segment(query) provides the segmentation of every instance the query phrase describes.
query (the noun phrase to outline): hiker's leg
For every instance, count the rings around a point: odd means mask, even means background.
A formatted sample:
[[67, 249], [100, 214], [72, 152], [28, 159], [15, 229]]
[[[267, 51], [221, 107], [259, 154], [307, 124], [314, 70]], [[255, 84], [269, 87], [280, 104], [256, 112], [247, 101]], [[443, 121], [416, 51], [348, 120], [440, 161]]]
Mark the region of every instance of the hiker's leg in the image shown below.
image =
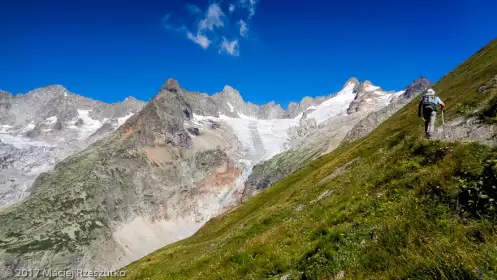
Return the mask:
[[433, 136], [435, 127], [436, 113], [436, 111], [432, 111], [429, 117], [429, 122], [428, 133], [430, 139]]
[[425, 131], [424, 129], [425, 133], [425, 137], [428, 138], [429, 138], [429, 117], [428, 120], [426, 117], [425, 119]]
[[425, 131], [425, 137], [428, 138], [429, 138], [429, 127], [431, 114], [425, 113], [423, 111], [423, 115], [425, 128], [424, 133]]

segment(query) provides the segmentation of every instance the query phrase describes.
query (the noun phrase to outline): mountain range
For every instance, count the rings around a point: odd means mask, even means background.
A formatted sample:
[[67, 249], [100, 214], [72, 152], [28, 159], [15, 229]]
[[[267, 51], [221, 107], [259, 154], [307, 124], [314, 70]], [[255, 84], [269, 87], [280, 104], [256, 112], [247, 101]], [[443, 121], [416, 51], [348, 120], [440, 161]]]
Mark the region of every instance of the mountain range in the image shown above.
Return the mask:
[[0, 178], [0, 209], [28, 197], [30, 187], [38, 175], [49, 170], [60, 160], [85, 148], [92, 143], [108, 134], [124, 123], [129, 117], [141, 109], [145, 103], [130, 97], [120, 103], [108, 104], [93, 100], [71, 93], [63, 87], [57, 85], [37, 89], [24, 94], [13, 95], [4, 91], [0, 91], [0, 157], [1, 161]]
[[363, 137], [385, 119], [426, 89], [431, 83], [422, 77], [402, 91], [386, 91], [368, 81], [362, 82], [352, 77], [338, 93], [315, 98], [305, 97], [299, 103], [290, 103], [286, 111], [273, 102], [260, 106], [244, 101], [238, 91], [229, 86], [214, 95], [184, 90], [175, 79], [170, 79], [163, 85], [158, 94], [146, 103], [130, 97], [120, 103], [106, 104], [71, 93], [61, 86], [50, 86], [17, 95], [1, 92], [0, 115], [1, 197], [0, 259], [1, 275], [6, 278], [19, 268], [48, 267], [55, 269], [116, 269], [140, 258], [167, 244], [190, 236], [210, 219], [238, 205], [304, 165], [308, 161], [334, 150], [343, 140]]

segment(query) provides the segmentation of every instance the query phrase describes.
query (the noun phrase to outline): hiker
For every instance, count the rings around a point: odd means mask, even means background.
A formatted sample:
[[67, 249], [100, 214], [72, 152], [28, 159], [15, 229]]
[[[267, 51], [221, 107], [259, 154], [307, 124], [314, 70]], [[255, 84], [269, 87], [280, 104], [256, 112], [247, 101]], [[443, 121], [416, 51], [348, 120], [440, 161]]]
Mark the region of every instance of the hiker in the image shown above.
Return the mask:
[[426, 92], [421, 100], [419, 104], [418, 111], [418, 116], [422, 118], [424, 122], [425, 126], [426, 139], [431, 139], [433, 135], [435, 126], [435, 122], [437, 110], [437, 105], [440, 105], [442, 110], [445, 108], [445, 104], [440, 100], [440, 98], [435, 95], [435, 91], [430, 88]]

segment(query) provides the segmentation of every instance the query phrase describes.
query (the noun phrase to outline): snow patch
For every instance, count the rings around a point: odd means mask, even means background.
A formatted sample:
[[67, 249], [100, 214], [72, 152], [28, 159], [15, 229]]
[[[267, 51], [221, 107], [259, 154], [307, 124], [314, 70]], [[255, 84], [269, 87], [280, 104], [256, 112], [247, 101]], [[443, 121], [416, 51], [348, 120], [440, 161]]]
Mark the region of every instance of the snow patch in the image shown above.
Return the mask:
[[241, 113], [237, 113], [237, 114], [239, 117], [239, 118], [247, 120], [258, 120], [257, 118], [245, 115]]
[[240, 143], [245, 154], [243, 158], [254, 165], [262, 161], [267, 160], [286, 150], [285, 144], [289, 141], [288, 131], [292, 126], [296, 126], [300, 123], [298, 118], [290, 119], [276, 119], [264, 120], [251, 117], [238, 113], [241, 118], [233, 118], [221, 114], [219, 118], [208, 116], [193, 115], [193, 122], [200, 125], [210, 121], [226, 123], [232, 130]]
[[52, 124], [56, 123], [58, 118], [56, 117], [58, 116], [51, 116], [53, 117], [49, 117], [45, 119], [45, 123], [46, 122], [50, 124]]
[[8, 133], [8, 131], [14, 126], [8, 125], [0, 125], [0, 133]]
[[293, 119], [276, 119], [274, 120], [259, 120], [256, 124], [257, 130], [260, 136], [265, 152], [264, 157], [260, 161], [268, 160], [286, 150], [285, 146], [289, 140], [288, 130], [293, 126], [297, 126], [298, 122]]
[[393, 95], [394, 94], [385, 94], [377, 98], [378, 102], [376, 104], [377, 107], [383, 107], [387, 106], [391, 102]]
[[367, 92], [374, 91], [380, 89], [380, 87], [372, 85], [370, 85], [365, 88], [365, 89]]
[[405, 90], [401, 91], [399, 91], [393, 94], [392, 98], [395, 98], [400, 96], [405, 93]]
[[18, 149], [29, 148], [29, 146], [46, 147], [54, 147], [54, 146], [46, 142], [40, 141], [35, 141], [30, 139], [30, 138], [22, 136], [14, 136], [6, 134], [0, 134], [0, 142], [11, 145]]
[[134, 115], [134, 113], [131, 113], [123, 117], [121, 117], [117, 119], [118, 125], [119, 126], [123, 125], [128, 119]]
[[227, 101], [227, 105], [229, 106], [231, 112], [234, 112], [234, 109], [232, 105], [228, 102]]
[[89, 115], [91, 111], [92, 110], [81, 110], [77, 109], [79, 117], [83, 120], [83, 124], [79, 127], [72, 124], [68, 127], [71, 129], [79, 131], [78, 132], [78, 137], [79, 139], [83, 139], [88, 137], [99, 129], [102, 125], [104, 123], [108, 120], [104, 118], [103, 122], [96, 120], [92, 119]]
[[[355, 98], [355, 94], [353, 91], [356, 84], [350, 83], [345, 88], [329, 99], [325, 101], [316, 107], [314, 111], [308, 114], [308, 118], [314, 118], [318, 124], [322, 123], [332, 118], [337, 116], [346, 114], [348, 108], [350, 104]], [[302, 116], [300, 115], [295, 118], [299, 118]]]
[[26, 127], [21, 130], [21, 133], [25, 133], [30, 131], [34, 129], [36, 126], [34, 122], [30, 122]]

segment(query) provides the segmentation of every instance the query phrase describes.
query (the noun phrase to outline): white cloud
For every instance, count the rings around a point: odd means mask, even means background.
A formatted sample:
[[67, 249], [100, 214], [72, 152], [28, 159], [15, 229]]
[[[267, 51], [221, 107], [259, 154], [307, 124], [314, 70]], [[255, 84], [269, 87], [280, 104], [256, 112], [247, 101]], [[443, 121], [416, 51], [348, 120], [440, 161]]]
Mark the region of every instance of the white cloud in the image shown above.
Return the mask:
[[249, 32], [248, 26], [246, 22], [242, 20], [240, 20], [239, 23], [240, 27], [239, 32], [240, 30], [240, 34], [242, 37], [246, 37], [248, 34], [248, 30]]
[[239, 56], [239, 44], [238, 39], [237, 39], [230, 41], [223, 37], [223, 40], [220, 46], [219, 51], [219, 52], [223, 52], [233, 56]]
[[214, 3], [209, 6], [204, 18], [200, 20], [198, 24], [198, 28], [195, 35], [189, 31], [187, 33], [187, 38], [199, 45], [204, 49], [206, 49], [211, 45], [211, 41], [206, 34], [206, 31], [214, 31], [215, 28], [219, 28], [224, 26], [223, 17], [225, 16], [221, 9], [219, 5]]
[[224, 23], [222, 19], [224, 16], [224, 14], [221, 9], [219, 5], [214, 3], [210, 5], [206, 14], [206, 17], [200, 21], [198, 26], [199, 30], [203, 30], [207, 29], [212, 31], [216, 27], [223, 27]]
[[194, 36], [191, 32], [187, 32], [187, 38], [199, 45], [204, 49], [206, 49], [210, 46], [211, 42], [208, 37], [203, 34], [199, 33], [198, 33], [195, 35]]
[[171, 22], [171, 14], [165, 15], [162, 20], [162, 25], [165, 29], [173, 31], [183, 35], [189, 40], [198, 45], [205, 50], [214, 45], [218, 49], [219, 53], [225, 53], [234, 56], [239, 56], [240, 40], [248, 37], [250, 29], [249, 26], [252, 18], [255, 14], [256, 8], [259, 0], [228, 0], [227, 10], [227, 14], [224, 13], [219, 3], [213, 3], [208, 6], [206, 10], [202, 10], [199, 6], [191, 4], [185, 4], [191, 20], [190, 24], [194, 24], [188, 28], [189, 25], [176, 25]]

